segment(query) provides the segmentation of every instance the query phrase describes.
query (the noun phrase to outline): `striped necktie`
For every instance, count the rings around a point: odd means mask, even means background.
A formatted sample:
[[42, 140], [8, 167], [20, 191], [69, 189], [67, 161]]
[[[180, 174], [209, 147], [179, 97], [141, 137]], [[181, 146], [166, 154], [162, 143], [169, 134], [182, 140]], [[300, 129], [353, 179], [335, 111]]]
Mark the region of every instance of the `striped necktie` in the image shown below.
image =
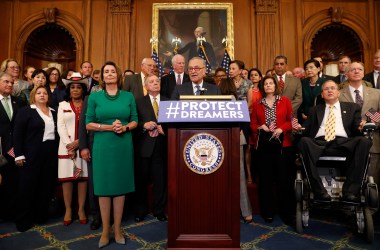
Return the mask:
[[153, 97], [153, 108], [155, 115], [156, 119], [158, 118], [158, 114], [159, 108], [158, 104], [157, 99], [156, 97]]
[[354, 90], [355, 94], [356, 92], [355, 99], [355, 103], [356, 103], [361, 107], [362, 107], [364, 102], [360, 94], [360, 91], [358, 90]]
[[335, 114], [333, 110], [334, 106], [333, 105], [329, 107], [329, 112], [327, 120], [325, 126], [325, 140], [328, 141], [334, 140], [336, 136], [335, 128], [336, 118]]

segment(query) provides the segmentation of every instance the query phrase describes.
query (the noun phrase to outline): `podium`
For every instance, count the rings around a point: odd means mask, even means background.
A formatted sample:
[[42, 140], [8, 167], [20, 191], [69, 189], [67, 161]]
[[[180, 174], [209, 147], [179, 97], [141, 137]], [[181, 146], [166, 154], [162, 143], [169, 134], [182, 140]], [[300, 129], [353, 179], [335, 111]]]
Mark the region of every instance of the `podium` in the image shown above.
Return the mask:
[[240, 129], [239, 122], [249, 121], [248, 112], [246, 102], [212, 101], [169, 101], [160, 103], [159, 123], [168, 123], [168, 234], [167, 249], [240, 249]]

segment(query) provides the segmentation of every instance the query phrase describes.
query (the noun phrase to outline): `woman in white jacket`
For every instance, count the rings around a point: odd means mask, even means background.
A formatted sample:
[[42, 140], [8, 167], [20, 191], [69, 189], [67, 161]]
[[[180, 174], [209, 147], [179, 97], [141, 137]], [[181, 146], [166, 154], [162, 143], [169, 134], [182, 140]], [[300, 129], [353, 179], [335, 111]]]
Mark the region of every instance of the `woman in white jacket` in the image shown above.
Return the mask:
[[57, 124], [60, 140], [58, 154], [58, 177], [62, 185], [65, 207], [64, 225], [67, 226], [72, 223], [72, 202], [73, 184], [77, 182], [78, 198], [78, 214], [80, 224], [87, 224], [87, 219], [84, 208], [86, 197], [88, 173], [87, 170], [87, 162], [80, 157], [78, 146], [79, 148], [78, 131], [79, 119], [84, 97], [86, 95], [87, 87], [87, 79], [82, 79], [78, 72], [78, 77], [72, 77], [71, 79], [64, 82], [66, 86], [66, 95], [65, 100], [59, 103]]

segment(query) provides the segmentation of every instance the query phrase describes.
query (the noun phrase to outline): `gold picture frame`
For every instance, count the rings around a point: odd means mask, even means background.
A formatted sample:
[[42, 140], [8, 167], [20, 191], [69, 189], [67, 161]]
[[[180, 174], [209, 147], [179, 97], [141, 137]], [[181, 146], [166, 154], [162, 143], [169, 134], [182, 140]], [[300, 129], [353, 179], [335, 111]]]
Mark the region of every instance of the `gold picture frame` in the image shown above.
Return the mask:
[[[177, 44], [179, 51], [187, 45], [191, 43], [195, 44], [195, 37], [194, 32], [195, 28], [200, 26], [204, 28], [204, 36], [214, 52], [215, 56], [215, 61], [211, 63], [213, 68], [220, 67], [224, 52], [224, 48], [228, 48], [229, 54], [232, 60], [234, 56], [233, 12], [233, 3], [153, 3], [152, 30], [152, 50], [155, 49], [162, 63], [165, 68], [170, 68], [171, 63], [170, 59], [175, 46], [174, 38], [182, 41]], [[183, 54], [187, 62], [192, 53], [185, 52]], [[222, 43], [223, 39], [227, 42]]]

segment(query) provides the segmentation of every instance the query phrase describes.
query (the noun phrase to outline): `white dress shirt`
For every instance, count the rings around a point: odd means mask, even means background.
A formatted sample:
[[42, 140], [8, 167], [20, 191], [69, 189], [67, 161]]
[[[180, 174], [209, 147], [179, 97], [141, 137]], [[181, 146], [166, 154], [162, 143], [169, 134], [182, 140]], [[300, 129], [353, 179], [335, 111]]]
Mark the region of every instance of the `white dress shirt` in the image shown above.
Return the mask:
[[196, 86], [199, 86], [201, 90], [203, 87], [203, 80], [201, 83], [197, 84], [196, 84], [192, 82], [193, 90], [194, 96], [196, 94], [197, 90]]
[[183, 79], [184, 73], [178, 74], [179, 73], [174, 73], [175, 75], [175, 79], [176, 83], [179, 75], [180, 77], [181, 81], [181, 85], [183, 83]]
[[[335, 103], [334, 106], [333, 110], [336, 118], [335, 125], [335, 135], [340, 137], [344, 137], [346, 138], [348, 137], [343, 125], [342, 115], [340, 103], [339, 101]], [[317, 134], [316, 134], [315, 138], [320, 137], [324, 137], [325, 135], [325, 131], [326, 123], [328, 118], [329, 112], [329, 107], [331, 106], [326, 103], [326, 106], [324, 116]], [[345, 112], [347, 111], [342, 111]]]

